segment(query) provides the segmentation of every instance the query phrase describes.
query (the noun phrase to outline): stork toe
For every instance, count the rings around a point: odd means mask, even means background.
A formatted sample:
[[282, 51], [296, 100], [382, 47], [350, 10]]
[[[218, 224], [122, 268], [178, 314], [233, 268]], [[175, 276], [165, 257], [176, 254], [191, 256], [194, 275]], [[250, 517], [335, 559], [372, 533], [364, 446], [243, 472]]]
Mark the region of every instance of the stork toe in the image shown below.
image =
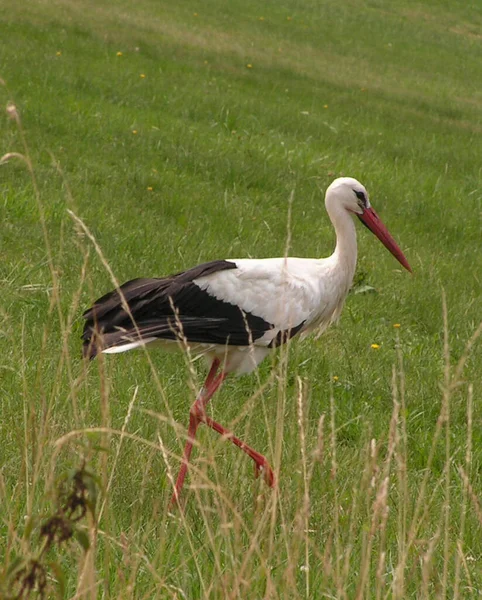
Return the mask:
[[264, 459], [260, 461], [255, 461], [255, 477], [257, 478], [262, 475], [266, 483], [269, 487], [274, 488], [276, 484], [276, 481], [273, 469], [271, 467], [266, 458], [262, 457]]

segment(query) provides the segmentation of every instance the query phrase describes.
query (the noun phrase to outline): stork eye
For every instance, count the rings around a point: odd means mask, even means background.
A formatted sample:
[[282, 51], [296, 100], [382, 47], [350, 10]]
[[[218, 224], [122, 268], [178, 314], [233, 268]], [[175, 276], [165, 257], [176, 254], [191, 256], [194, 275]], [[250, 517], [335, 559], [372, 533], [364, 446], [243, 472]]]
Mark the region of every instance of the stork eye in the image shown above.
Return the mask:
[[365, 208], [367, 207], [367, 199], [365, 193], [361, 191], [355, 190], [353, 190], [358, 199], [361, 201], [361, 205]]

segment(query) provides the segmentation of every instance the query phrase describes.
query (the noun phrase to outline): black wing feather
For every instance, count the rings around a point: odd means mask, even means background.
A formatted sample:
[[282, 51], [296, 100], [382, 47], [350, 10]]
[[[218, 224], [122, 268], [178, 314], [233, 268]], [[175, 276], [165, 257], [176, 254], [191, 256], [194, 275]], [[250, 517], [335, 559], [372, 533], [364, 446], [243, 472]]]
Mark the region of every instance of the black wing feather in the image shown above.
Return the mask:
[[[136, 279], [125, 283], [120, 288], [101, 297], [83, 316], [86, 320], [82, 338], [84, 342], [84, 355], [93, 358], [103, 349], [153, 337], [172, 340], [181, 339], [191, 342], [244, 346], [259, 338], [274, 326], [259, 317], [242, 311], [239, 307], [215, 298], [195, 284], [192, 280], [223, 270], [237, 268], [235, 263], [227, 261], [213, 261], [166, 278]], [[124, 310], [126, 302], [130, 311]]]

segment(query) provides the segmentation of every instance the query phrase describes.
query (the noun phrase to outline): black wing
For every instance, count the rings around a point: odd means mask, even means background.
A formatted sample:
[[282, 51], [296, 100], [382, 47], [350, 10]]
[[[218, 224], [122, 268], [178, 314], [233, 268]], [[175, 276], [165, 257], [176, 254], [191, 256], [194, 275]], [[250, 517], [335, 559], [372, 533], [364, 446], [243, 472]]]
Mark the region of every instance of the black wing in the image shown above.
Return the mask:
[[[244, 312], [237, 306], [217, 299], [194, 283], [195, 279], [223, 270], [238, 268], [234, 262], [220, 260], [202, 264], [187, 271], [164, 278], [136, 279], [123, 284], [120, 288], [101, 297], [83, 316], [86, 321], [82, 337], [84, 343], [83, 355], [93, 359], [103, 349], [149, 338], [154, 338], [202, 343], [243, 346], [248, 345], [274, 326], [259, 317]], [[129, 312], [125, 310], [125, 302], [128, 306]]]

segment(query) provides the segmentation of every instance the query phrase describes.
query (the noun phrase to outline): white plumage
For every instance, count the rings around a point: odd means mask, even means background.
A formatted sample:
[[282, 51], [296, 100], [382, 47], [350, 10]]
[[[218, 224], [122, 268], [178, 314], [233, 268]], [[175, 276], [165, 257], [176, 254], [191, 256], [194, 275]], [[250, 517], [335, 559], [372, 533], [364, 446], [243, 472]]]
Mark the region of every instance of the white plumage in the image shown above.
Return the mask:
[[325, 328], [341, 311], [344, 299], [344, 293], [338, 293], [340, 281], [332, 259], [310, 259], [289, 257], [285, 258], [255, 259], [227, 259], [236, 265], [237, 269], [221, 271], [192, 281], [210, 295], [222, 301], [237, 305], [242, 311], [259, 317], [274, 327], [251, 343], [257, 351], [246, 352], [246, 347], [228, 347], [221, 345], [211, 348], [200, 349], [209, 361], [213, 356], [226, 357], [224, 369], [228, 372], [247, 373], [253, 370], [269, 353], [269, 346], [279, 333], [300, 327], [299, 332], [306, 333], [317, 327]]

